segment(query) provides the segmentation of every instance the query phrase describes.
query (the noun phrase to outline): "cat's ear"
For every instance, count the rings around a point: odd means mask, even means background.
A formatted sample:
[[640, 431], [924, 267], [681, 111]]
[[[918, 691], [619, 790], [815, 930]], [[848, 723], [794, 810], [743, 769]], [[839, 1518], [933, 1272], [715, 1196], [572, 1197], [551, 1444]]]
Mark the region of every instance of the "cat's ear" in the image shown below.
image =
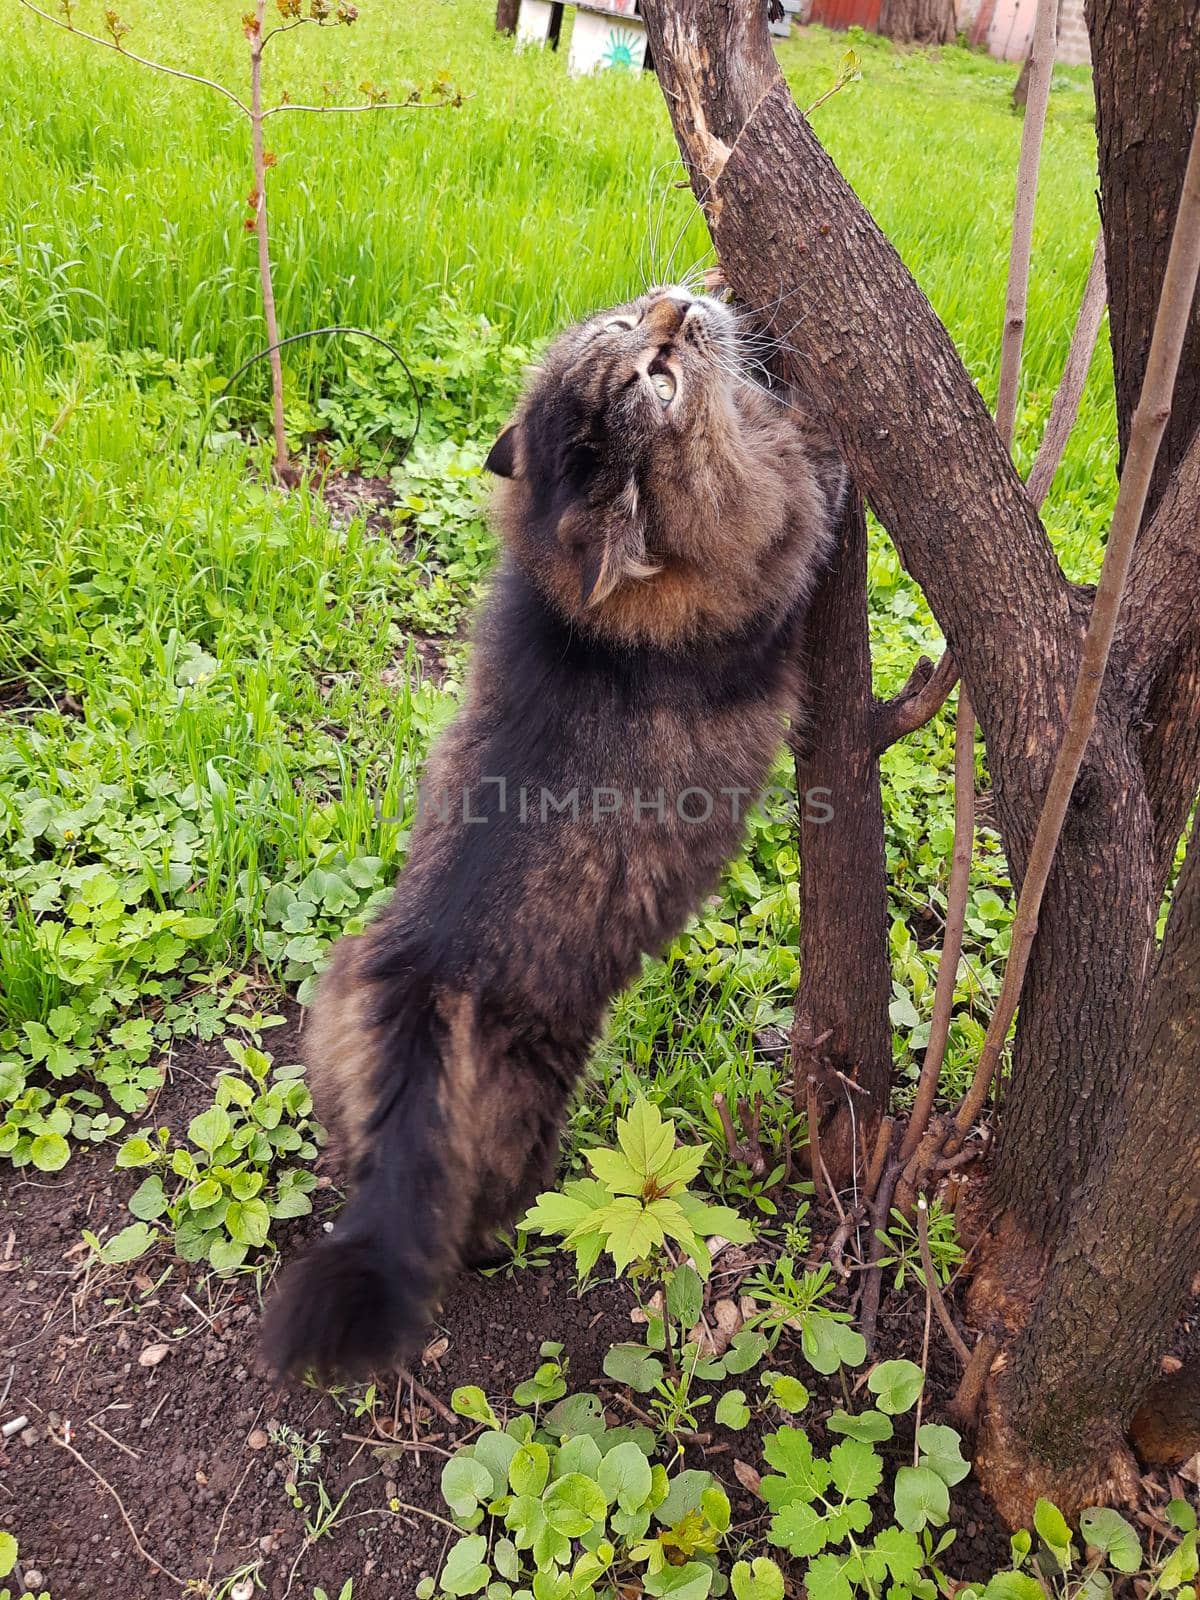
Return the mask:
[[517, 428], [515, 424], [509, 424], [500, 433], [490, 451], [484, 464], [485, 469], [497, 476], [510, 479], [516, 476], [516, 448]]

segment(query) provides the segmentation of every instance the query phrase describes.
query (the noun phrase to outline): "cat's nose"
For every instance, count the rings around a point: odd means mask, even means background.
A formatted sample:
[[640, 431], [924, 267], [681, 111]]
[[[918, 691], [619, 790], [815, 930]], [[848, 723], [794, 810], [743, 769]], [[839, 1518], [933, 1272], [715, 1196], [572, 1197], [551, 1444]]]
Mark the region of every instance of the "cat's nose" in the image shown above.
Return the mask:
[[690, 300], [668, 295], [664, 295], [652, 304], [643, 320], [643, 330], [658, 342], [667, 342], [678, 334], [691, 304]]

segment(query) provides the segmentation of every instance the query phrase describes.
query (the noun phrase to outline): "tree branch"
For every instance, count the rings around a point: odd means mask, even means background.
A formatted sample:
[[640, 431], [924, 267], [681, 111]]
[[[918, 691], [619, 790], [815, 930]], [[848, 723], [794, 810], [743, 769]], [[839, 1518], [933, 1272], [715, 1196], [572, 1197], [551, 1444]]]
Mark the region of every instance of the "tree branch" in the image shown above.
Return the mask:
[[878, 756], [901, 738], [909, 735], [926, 725], [943, 705], [958, 682], [959, 676], [957, 665], [949, 651], [944, 651], [936, 666], [922, 655], [899, 694], [889, 700], [876, 703], [874, 719], [874, 749]]
[[202, 85], [216, 91], [230, 101], [247, 117], [251, 116], [250, 108], [233, 92], [217, 81], [176, 68], [171, 67], [131, 51], [114, 41], [78, 28], [47, 12], [30, 0], [19, 0], [22, 5], [47, 21], [66, 32], [116, 52], [126, 58], [160, 73]]
[[770, 49], [762, 6], [749, 0], [646, 0], [644, 11], [656, 65], [696, 195], [703, 201], [726, 278], [739, 300], [762, 311], [763, 323], [786, 342], [803, 325], [803, 340], [786, 352], [802, 387], [820, 402], [840, 452], [899, 547], [904, 564], [927, 596], [984, 727], [1014, 880], [1019, 882], [1064, 714], [1058, 685], [1075, 674], [1086, 608], [1064, 577], [985, 406], [942, 325], [906, 269], [820, 145], [790, 97]]
[[1101, 230], [1096, 239], [1090, 269], [1081, 301], [1067, 359], [1035, 461], [1027, 481], [1027, 488], [1034, 505], [1040, 508], [1053, 482], [1074, 426], [1093, 355], [1100, 323], [1105, 309], [1107, 292], [1103, 235]]
[[1065, 731], [1055, 762], [1018, 901], [1001, 992], [991, 1019], [973, 1082], [955, 1116], [957, 1138], [962, 1139], [983, 1109], [1020, 996], [1055, 851], [1093, 725], [1135, 544], [1170, 406], [1200, 268], [1200, 123], [1196, 124], [1141, 396], [1132, 423], [1129, 447]]
[[1001, 355], [1001, 369], [996, 408], [996, 427], [1004, 443], [1011, 451], [1019, 390], [1023, 344], [1026, 325], [1034, 214], [1047, 106], [1056, 45], [1057, 0], [1039, 0], [1029, 56], [1028, 96], [1018, 164]]

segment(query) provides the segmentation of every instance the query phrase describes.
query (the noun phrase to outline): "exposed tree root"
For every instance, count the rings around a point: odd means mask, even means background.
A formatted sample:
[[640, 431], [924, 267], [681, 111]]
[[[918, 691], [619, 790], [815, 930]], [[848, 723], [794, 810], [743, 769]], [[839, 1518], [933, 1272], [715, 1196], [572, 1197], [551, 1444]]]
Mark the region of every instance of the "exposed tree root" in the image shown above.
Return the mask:
[[1137, 1505], [1141, 1476], [1131, 1451], [1115, 1430], [1093, 1440], [1086, 1462], [1066, 1467], [1056, 1466], [1028, 1453], [1007, 1421], [1004, 1404], [1004, 1379], [1002, 1370], [985, 1389], [973, 1466], [982, 1487], [1010, 1528], [1031, 1527], [1037, 1499], [1044, 1497], [1053, 1501], [1070, 1521], [1086, 1506]]
[[1179, 1371], [1164, 1378], [1152, 1385], [1131, 1423], [1130, 1436], [1139, 1457], [1147, 1466], [1178, 1467], [1200, 1452], [1200, 1358], [1194, 1358]]

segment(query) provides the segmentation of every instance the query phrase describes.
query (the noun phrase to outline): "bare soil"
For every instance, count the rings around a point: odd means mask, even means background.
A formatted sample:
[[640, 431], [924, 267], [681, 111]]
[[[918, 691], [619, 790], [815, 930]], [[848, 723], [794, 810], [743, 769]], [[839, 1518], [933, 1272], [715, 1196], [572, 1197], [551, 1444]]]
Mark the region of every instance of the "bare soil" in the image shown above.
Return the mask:
[[[111, 1148], [76, 1155], [60, 1176], [13, 1174], [0, 1196], [0, 1423], [27, 1415], [30, 1425], [0, 1446], [0, 1524], [18, 1537], [25, 1572], [38, 1572], [56, 1600], [92, 1600], [109, 1590], [121, 1600], [164, 1600], [185, 1593], [226, 1595], [221, 1582], [252, 1566], [268, 1597], [311, 1596], [318, 1583], [334, 1598], [352, 1576], [355, 1600], [395, 1600], [437, 1568], [449, 1537], [438, 1485], [445, 1456], [470, 1426], [439, 1411], [457, 1385], [474, 1382], [499, 1399], [535, 1370], [544, 1338], [565, 1343], [572, 1389], [600, 1388], [616, 1420], [629, 1420], [601, 1365], [610, 1344], [635, 1336], [627, 1287], [601, 1282], [579, 1298], [564, 1259], [487, 1278], [464, 1274], [448, 1299], [416, 1378], [428, 1396], [392, 1376], [378, 1384], [374, 1415], [358, 1412], [363, 1391], [273, 1386], [257, 1355], [257, 1324], [270, 1272], [222, 1279], [165, 1253], [124, 1267], [90, 1266], [80, 1229], [115, 1230], [129, 1221], [124, 1206], [140, 1175], [113, 1171]], [[944, 1564], [958, 1577], [984, 1576], [1005, 1563], [1008, 1537], [970, 1480], [955, 1491], [953, 1519], [959, 1535]], [[730, 1493], [738, 1532], [761, 1532], [763, 1508], [735, 1476], [735, 1461], [762, 1467], [759, 1432], [754, 1424], [739, 1434], [713, 1426], [707, 1440], [687, 1446], [688, 1465], [711, 1468]], [[154, 1117], [181, 1126], [205, 1099], [225, 1060], [221, 1045], [196, 1042], [172, 1062]], [[880, 1355], [921, 1358], [924, 1297], [913, 1293], [886, 1301], [880, 1324]], [[925, 1421], [934, 1418], [957, 1380], [953, 1357], [939, 1345], [935, 1323]], [[822, 1419], [846, 1399], [840, 1382], [804, 1371], [815, 1398], [803, 1421], [826, 1449]], [[336, 1210], [337, 1190], [319, 1190], [316, 1215], [288, 1225], [282, 1253], [291, 1254]], [[298, 1013], [291, 1007], [287, 1027], [270, 1034], [269, 1047], [281, 1062], [299, 1055]], [[340, 1512], [318, 1539], [308, 1535], [323, 1514], [317, 1479]], [[279, 1429], [321, 1454], [299, 1471]], [[911, 1460], [911, 1418], [889, 1449]], [[752, 1394], [758, 1374], [738, 1381]], [[789, 1364], [781, 1347], [773, 1365]]]

